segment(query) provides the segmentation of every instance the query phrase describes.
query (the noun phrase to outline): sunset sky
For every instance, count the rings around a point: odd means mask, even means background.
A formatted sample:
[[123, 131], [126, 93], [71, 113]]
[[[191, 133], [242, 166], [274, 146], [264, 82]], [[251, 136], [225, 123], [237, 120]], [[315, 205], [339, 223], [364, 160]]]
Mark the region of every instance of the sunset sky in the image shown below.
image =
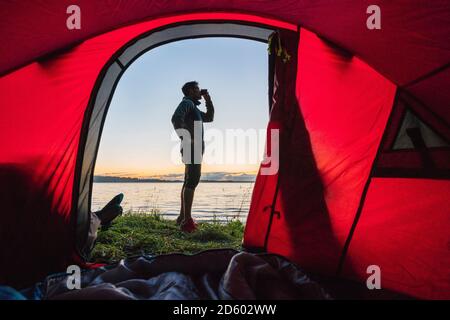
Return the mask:
[[[267, 84], [267, 53], [266, 44], [248, 40], [228, 38], [207, 38], [180, 41], [161, 46], [146, 53], [130, 66], [121, 79], [114, 95], [106, 120], [97, 159], [95, 174], [136, 177], [148, 177], [178, 174], [184, 172], [184, 165], [173, 162], [174, 147], [176, 159], [180, 142], [172, 140], [173, 128], [170, 120], [173, 113], [183, 96], [180, 88], [186, 81], [197, 80], [201, 88], [209, 89], [215, 108], [215, 122], [205, 124], [205, 130], [213, 128], [224, 134], [226, 129], [252, 129], [263, 133], [268, 119]], [[203, 173], [227, 173], [256, 173], [259, 167], [257, 162], [251, 163], [250, 155], [244, 163], [203, 164]], [[259, 149], [246, 150], [253, 153], [253, 158], [262, 156], [264, 141], [258, 139]], [[199, 108], [205, 110], [204, 103]]]

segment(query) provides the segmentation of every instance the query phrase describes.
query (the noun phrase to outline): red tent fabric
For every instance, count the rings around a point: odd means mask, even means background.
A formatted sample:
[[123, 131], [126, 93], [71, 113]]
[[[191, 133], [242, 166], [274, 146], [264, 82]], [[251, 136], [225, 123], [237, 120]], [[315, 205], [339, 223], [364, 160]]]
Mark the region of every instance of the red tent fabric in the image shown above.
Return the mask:
[[[293, 126], [297, 129], [287, 138], [289, 143], [283, 150], [280, 146], [280, 152], [285, 160], [280, 163], [281, 170], [287, 166], [288, 174], [283, 175], [278, 194], [277, 210], [281, 212], [279, 219], [274, 219], [273, 227], [274, 239], [269, 238], [269, 250], [285, 255], [296, 261], [302, 261], [302, 266], [332, 273], [336, 271], [339, 258], [355, 214], [379, 144], [384, 130], [395, 93], [395, 86], [358, 59], [344, 56], [329, 46], [312, 33], [302, 29], [299, 42], [297, 91], [300, 108]], [[311, 147], [307, 146], [302, 139], [308, 133]], [[316, 163], [308, 165], [308, 161], [312, 151]], [[320, 174], [319, 180], [312, 173], [315, 165]], [[283, 112], [287, 118], [282, 121], [286, 123], [293, 117], [287, 112]], [[255, 224], [248, 224], [247, 230], [253, 227], [258, 228]], [[253, 199], [258, 204], [263, 199]], [[319, 203], [313, 206], [313, 199]], [[319, 206], [321, 197], [324, 204]], [[296, 212], [292, 216], [287, 212]], [[323, 262], [318, 267], [318, 260]], [[295, 92], [290, 96], [295, 98]], [[304, 130], [298, 129], [307, 126]]]
[[450, 70], [450, 6], [447, 1], [434, 1], [425, 6], [418, 0], [403, 4], [380, 0], [382, 30], [366, 29], [366, 10], [372, 1], [281, 0], [277, 1], [143, 1], [77, 1], [82, 17], [80, 30], [67, 30], [67, 8], [72, 1], [60, 1], [0, 2], [0, 47], [0, 198], [2, 202], [2, 222], [0, 226], [0, 261], [7, 261], [0, 270], [0, 283], [19, 285], [29, 284], [50, 272], [57, 271], [83, 254], [81, 239], [87, 225], [78, 203], [88, 197], [92, 178], [82, 174], [85, 154], [91, 151], [94, 160], [86, 165], [90, 171], [95, 163], [96, 146], [86, 137], [95, 127], [97, 118], [100, 127], [109, 102], [104, 99], [104, 113], [96, 113], [95, 102], [104, 98], [99, 88], [113, 66], [120, 75], [132, 61], [123, 66], [117, 57], [139, 37], [177, 25], [198, 22], [229, 22], [280, 29], [280, 40], [291, 56], [290, 62], [274, 61], [275, 77], [270, 127], [280, 129], [280, 166], [277, 174], [257, 177], [243, 245], [260, 248], [286, 256], [308, 271], [366, 281], [366, 266], [374, 264], [382, 268], [382, 286], [420, 298], [450, 298], [449, 208], [450, 174], [450, 119], [448, 90]]
[[370, 184], [362, 213], [348, 252], [351, 261], [346, 261], [344, 272], [345, 276], [367, 279], [366, 269], [368, 265], [376, 264], [381, 268], [382, 276], [382, 285], [400, 292], [407, 292], [412, 295], [437, 299], [447, 297], [450, 289], [449, 275], [448, 234], [448, 192], [450, 185], [449, 180], [408, 179], [404, 178], [374, 178]]

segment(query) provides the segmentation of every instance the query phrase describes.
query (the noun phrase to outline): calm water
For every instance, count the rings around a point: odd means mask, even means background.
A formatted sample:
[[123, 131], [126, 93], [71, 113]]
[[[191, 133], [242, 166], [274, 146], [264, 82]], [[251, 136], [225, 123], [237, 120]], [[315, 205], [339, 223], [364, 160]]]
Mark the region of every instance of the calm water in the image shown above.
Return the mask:
[[[178, 216], [180, 208], [180, 194], [182, 183], [94, 183], [93, 189], [92, 210], [94, 211], [99, 210], [114, 196], [119, 193], [124, 193], [125, 197], [122, 203], [125, 212], [130, 211], [143, 212], [147, 212], [153, 209], [158, 209], [167, 219], [174, 219]], [[201, 221], [209, 221], [214, 219], [223, 220], [234, 218], [238, 218], [242, 221], [245, 222], [248, 213], [250, 201], [254, 183], [204, 183], [200, 182], [195, 192], [193, 208], [192, 209], [193, 217]]]

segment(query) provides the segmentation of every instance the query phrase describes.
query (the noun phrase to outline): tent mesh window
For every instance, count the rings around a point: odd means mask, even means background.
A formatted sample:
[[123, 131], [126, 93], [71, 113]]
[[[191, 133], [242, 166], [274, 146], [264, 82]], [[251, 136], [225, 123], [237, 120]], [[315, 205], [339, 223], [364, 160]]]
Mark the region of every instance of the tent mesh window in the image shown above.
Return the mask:
[[410, 111], [408, 110], [405, 115], [399, 131], [396, 138], [392, 150], [409, 149], [415, 149], [415, 142], [418, 138], [422, 140], [426, 148], [445, 147], [450, 147], [450, 145], [439, 135]]
[[447, 179], [450, 175], [450, 143], [447, 135], [447, 131], [440, 125], [440, 119], [431, 114], [423, 112], [422, 107], [406, 97], [400, 91], [395, 102], [389, 124], [387, 126], [383, 143], [380, 147], [379, 155], [374, 170], [374, 177], [414, 177]]

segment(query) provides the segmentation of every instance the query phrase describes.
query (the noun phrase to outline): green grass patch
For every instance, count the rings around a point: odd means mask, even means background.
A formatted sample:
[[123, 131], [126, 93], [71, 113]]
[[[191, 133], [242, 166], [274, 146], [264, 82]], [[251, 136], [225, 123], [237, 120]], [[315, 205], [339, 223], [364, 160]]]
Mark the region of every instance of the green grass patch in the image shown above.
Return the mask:
[[128, 213], [116, 219], [111, 228], [105, 231], [99, 231], [98, 238], [91, 256], [91, 261], [106, 263], [114, 263], [123, 258], [137, 255], [148, 254], [183, 253], [194, 253], [208, 249], [219, 248], [230, 248], [239, 249], [242, 241], [244, 226], [239, 220], [234, 220], [224, 223], [215, 222], [209, 223], [199, 223], [199, 228], [194, 232], [189, 234], [181, 231], [174, 221], [164, 219], [159, 214], [155, 213], [146, 214], [144, 213]]

